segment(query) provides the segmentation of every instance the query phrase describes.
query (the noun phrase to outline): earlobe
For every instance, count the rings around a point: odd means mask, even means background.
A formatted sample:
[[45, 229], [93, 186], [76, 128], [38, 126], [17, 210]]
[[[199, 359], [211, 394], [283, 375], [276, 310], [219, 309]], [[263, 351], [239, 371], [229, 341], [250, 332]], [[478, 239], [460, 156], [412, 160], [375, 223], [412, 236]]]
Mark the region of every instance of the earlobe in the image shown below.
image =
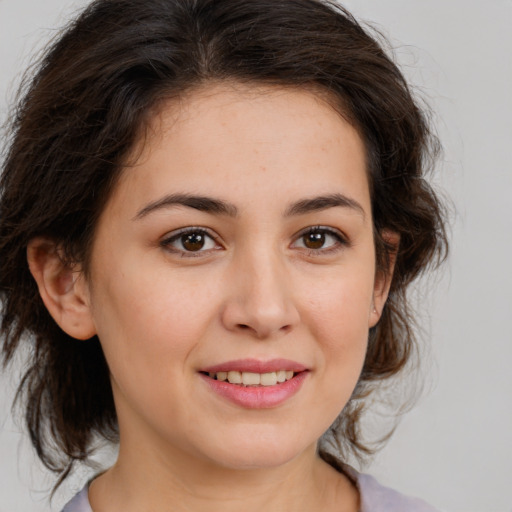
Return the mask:
[[96, 332], [91, 312], [89, 296], [87, 284], [80, 270], [66, 264], [63, 260], [55, 242], [45, 238], [37, 238], [30, 241], [27, 248], [27, 258], [30, 271], [38, 286], [40, 295], [48, 311], [58, 325], [69, 335], [75, 338], [83, 340], [91, 338]]
[[387, 268], [377, 270], [375, 278], [372, 302], [369, 318], [369, 326], [374, 327], [380, 319], [383, 310], [389, 294], [395, 266], [400, 240], [400, 234], [386, 230], [380, 234], [388, 249]]

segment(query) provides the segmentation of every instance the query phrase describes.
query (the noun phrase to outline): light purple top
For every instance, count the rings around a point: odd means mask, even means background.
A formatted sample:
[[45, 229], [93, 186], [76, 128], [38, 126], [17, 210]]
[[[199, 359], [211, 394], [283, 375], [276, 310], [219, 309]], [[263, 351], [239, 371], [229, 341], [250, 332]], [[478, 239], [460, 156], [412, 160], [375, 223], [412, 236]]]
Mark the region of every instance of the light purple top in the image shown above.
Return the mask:
[[[437, 512], [435, 509], [420, 499], [409, 497], [387, 487], [380, 485], [375, 478], [369, 475], [359, 473], [352, 468], [344, 466], [344, 472], [355, 482], [360, 494], [360, 512]], [[93, 512], [89, 503], [88, 496], [88, 484], [63, 508], [62, 512]]]

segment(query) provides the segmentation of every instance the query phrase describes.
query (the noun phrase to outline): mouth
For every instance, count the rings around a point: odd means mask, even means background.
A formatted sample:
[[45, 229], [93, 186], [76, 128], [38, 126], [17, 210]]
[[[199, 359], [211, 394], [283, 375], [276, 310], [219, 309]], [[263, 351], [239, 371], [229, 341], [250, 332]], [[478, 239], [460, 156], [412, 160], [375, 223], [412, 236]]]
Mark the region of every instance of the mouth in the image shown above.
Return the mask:
[[299, 391], [310, 372], [308, 368], [296, 362], [281, 359], [264, 362], [253, 360], [240, 360], [228, 362], [201, 370], [199, 373], [211, 391], [234, 404], [250, 409], [265, 409], [279, 406], [295, 395]]
[[200, 372], [214, 380], [222, 382], [227, 382], [231, 384], [248, 387], [261, 387], [274, 386], [289, 381], [298, 373], [290, 370], [281, 370], [263, 373], [249, 372], [245, 372], [230, 370], [232, 371], [206, 372]]

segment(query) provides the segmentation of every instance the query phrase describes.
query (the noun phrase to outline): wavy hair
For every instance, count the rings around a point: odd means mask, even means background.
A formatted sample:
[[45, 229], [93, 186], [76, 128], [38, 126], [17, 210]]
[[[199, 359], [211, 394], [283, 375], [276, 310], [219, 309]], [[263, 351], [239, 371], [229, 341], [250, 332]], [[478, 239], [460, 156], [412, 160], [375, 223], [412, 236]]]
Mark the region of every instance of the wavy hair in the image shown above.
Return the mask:
[[[67, 260], [87, 266], [97, 221], [120, 175], [123, 159], [130, 153], [160, 102], [179, 97], [211, 81], [229, 81], [311, 89], [329, 97], [343, 116], [357, 128], [366, 145], [377, 262], [383, 268], [390, 256], [396, 252], [396, 263], [389, 296], [378, 325], [369, 331], [369, 343], [364, 367], [353, 397], [332, 428], [343, 454], [370, 452], [360, 434], [360, 415], [372, 392], [385, 380], [397, 374], [407, 363], [415, 346], [414, 318], [408, 307], [406, 292], [409, 284], [426, 269], [440, 263], [447, 251], [443, 206], [424, 178], [439, 147], [429, 128], [428, 116], [419, 106], [401, 73], [375, 36], [361, 26], [344, 8], [328, 0], [95, 0], [69, 25], [46, 51], [35, 72], [24, 81], [9, 127], [0, 186], [0, 296], [2, 303], [3, 362], [8, 363], [21, 346], [30, 346], [28, 367], [18, 391], [33, 445], [44, 464], [65, 479], [75, 462], [87, 460], [96, 435], [115, 442], [117, 435], [117, 423], [107, 364], [97, 337], [83, 342], [72, 338], [60, 329], [46, 310], [27, 265], [26, 248], [30, 240], [41, 235], [55, 240]], [[388, 246], [381, 235], [386, 229], [400, 234], [399, 248]]]

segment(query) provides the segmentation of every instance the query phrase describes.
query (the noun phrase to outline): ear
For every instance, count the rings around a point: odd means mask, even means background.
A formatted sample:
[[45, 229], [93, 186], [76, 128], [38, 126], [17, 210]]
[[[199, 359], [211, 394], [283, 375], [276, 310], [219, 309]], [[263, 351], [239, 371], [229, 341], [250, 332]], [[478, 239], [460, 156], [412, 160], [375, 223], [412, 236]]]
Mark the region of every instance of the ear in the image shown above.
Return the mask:
[[369, 320], [369, 327], [374, 327], [380, 319], [388, 296], [393, 276], [400, 239], [399, 234], [391, 231], [386, 230], [381, 233], [383, 241], [388, 248], [388, 264], [386, 268], [382, 269], [377, 269], [375, 277], [372, 303]]
[[30, 271], [38, 286], [40, 295], [49, 313], [64, 332], [77, 339], [85, 340], [90, 338], [96, 334], [95, 326], [91, 312], [88, 287], [85, 279], [81, 271], [64, 263], [58, 247], [54, 241], [46, 238], [35, 238], [30, 241], [27, 248], [27, 258]]

